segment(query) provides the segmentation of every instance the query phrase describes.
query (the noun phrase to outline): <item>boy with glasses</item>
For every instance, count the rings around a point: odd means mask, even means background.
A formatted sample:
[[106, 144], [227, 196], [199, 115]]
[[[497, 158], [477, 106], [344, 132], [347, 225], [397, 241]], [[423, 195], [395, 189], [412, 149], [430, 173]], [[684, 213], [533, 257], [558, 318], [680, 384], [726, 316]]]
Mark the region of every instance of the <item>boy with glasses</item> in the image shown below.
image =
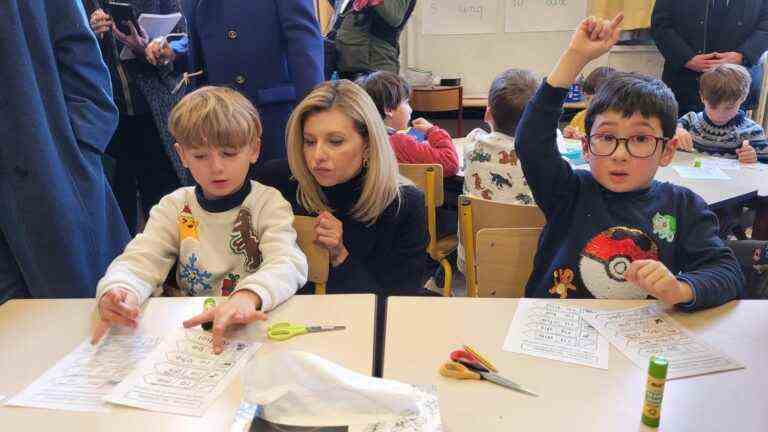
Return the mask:
[[591, 171], [573, 170], [557, 151], [554, 132], [568, 88], [585, 65], [608, 51], [618, 39], [622, 14], [610, 22], [588, 18], [582, 22], [556, 66], [527, 107], [517, 131], [517, 153], [535, 199], [547, 219], [526, 291], [527, 297], [644, 299], [650, 296], [685, 310], [694, 310], [718, 305], [743, 295], [744, 279], [734, 255], [717, 236], [717, 220], [703, 200], [688, 189], [652, 180], [658, 167], [668, 165], [673, 159], [677, 144], [674, 138], [678, 106], [671, 91], [660, 80], [633, 74], [619, 74], [602, 85], [589, 107], [585, 120], [587, 135], [583, 140], [583, 151]]

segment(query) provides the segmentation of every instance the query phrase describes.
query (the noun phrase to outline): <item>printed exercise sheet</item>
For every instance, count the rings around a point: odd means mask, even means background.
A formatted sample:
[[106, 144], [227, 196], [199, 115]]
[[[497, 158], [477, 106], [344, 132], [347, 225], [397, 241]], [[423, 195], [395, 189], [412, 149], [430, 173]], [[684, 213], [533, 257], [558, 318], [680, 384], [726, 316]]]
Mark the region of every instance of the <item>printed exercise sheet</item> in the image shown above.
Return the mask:
[[608, 342], [591, 326], [582, 317], [587, 309], [577, 306], [567, 306], [557, 303], [531, 299], [521, 299], [503, 345], [503, 350], [604, 369], [608, 369], [609, 351]]
[[671, 167], [678, 173], [680, 177], [684, 179], [707, 180], [730, 180], [731, 178], [723, 172], [719, 166], [697, 167], [674, 165]]
[[141, 335], [118, 335], [109, 333], [97, 346], [91, 345], [90, 339], [83, 342], [25, 389], [5, 404], [10, 405], [76, 411], [109, 412], [110, 408], [103, 400], [131, 371], [138, 362], [146, 357], [158, 344], [161, 338], [157, 336]]
[[212, 352], [212, 334], [198, 329], [178, 329], [166, 338], [160, 346], [149, 356], [136, 366], [132, 373], [121, 382], [105, 400], [112, 403], [126, 405], [149, 410], [195, 416], [202, 416], [205, 411], [226, 388], [237, 374], [262, 344], [233, 340], [226, 341], [224, 352], [217, 355]]
[[648, 367], [649, 359], [652, 355], [662, 355], [669, 360], [668, 379], [672, 379], [723, 371], [744, 368], [744, 366], [715, 349], [698, 340], [687, 330], [665, 313], [657, 304], [624, 310], [602, 311], [590, 311], [583, 317], [635, 364], [644, 370]]

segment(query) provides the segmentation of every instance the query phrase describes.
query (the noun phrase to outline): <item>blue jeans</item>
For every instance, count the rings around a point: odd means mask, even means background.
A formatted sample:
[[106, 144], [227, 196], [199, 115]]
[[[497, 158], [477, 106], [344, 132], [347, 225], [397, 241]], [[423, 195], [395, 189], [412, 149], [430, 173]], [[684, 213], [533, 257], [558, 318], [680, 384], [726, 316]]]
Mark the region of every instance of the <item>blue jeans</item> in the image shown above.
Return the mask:
[[747, 69], [748, 70], [752, 79], [748, 96], [741, 108], [744, 110], [753, 109], [757, 106], [761, 88], [763, 76], [763, 66], [762, 57], [757, 64]]

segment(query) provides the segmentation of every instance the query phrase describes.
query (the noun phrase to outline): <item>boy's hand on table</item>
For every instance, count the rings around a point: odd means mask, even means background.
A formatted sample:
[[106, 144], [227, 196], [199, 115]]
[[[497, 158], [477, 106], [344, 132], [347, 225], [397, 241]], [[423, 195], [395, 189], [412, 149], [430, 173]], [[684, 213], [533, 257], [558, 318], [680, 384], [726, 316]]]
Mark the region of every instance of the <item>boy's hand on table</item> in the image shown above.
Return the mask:
[[252, 291], [245, 289], [234, 292], [225, 302], [203, 312], [182, 323], [185, 328], [189, 328], [197, 326], [206, 322], [213, 322], [213, 352], [218, 355], [223, 351], [224, 341], [224, 334], [227, 328], [236, 324], [247, 324], [259, 320], [263, 321], [267, 319], [267, 315], [258, 309], [262, 306], [262, 301], [259, 295]]
[[654, 297], [669, 305], [674, 305], [680, 303], [687, 303], [693, 300], [693, 291], [691, 286], [684, 282], [679, 281], [669, 270], [663, 263], [655, 260], [636, 260], [631, 263], [629, 268], [624, 275], [625, 279], [644, 290]]
[[100, 318], [93, 328], [91, 343], [96, 345], [112, 325], [116, 324], [136, 329], [138, 325], [138, 320], [140, 312], [138, 299], [134, 293], [124, 288], [117, 287], [110, 290], [100, 297], [98, 307]]
[[739, 163], [743, 163], [748, 164], [757, 162], [757, 157], [756, 150], [750, 145], [748, 140], [744, 140], [740, 148], [736, 149], [736, 153], [738, 156]]
[[678, 126], [674, 138], [678, 141], [678, 145], [677, 149], [689, 152], [693, 151], [693, 143], [691, 134], [683, 128]]

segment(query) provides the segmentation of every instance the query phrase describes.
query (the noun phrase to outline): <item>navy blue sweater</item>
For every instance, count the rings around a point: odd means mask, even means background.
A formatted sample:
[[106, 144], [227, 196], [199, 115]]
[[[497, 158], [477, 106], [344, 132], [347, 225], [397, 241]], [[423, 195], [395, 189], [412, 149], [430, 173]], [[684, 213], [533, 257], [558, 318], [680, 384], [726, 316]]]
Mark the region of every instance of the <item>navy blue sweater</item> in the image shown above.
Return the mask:
[[692, 286], [695, 298], [691, 303], [677, 305], [682, 309], [691, 310], [715, 306], [742, 296], [744, 289], [744, 276], [732, 252], [717, 235], [717, 219], [702, 199], [690, 190], [668, 183], [653, 181], [649, 188], [625, 193], [614, 193], [601, 186], [589, 171], [572, 169], [557, 151], [555, 131], [567, 90], [553, 87], [544, 82], [526, 108], [516, 134], [516, 149], [526, 178], [538, 205], [546, 215], [547, 223], [541, 237], [534, 263], [534, 269], [526, 287], [526, 296], [545, 298], [614, 298], [619, 299], [646, 298], [647, 294], [624, 279], [623, 274], [634, 259], [656, 259], [665, 264], [674, 275]]

